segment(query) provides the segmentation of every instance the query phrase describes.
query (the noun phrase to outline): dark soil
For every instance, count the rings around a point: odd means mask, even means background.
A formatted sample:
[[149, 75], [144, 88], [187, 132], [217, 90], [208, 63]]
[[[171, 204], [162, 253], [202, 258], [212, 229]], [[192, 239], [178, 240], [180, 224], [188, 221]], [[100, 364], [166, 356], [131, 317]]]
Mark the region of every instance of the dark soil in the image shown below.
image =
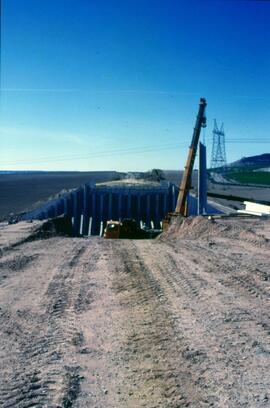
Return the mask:
[[1, 193], [0, 210], [0, 221], [8, 218], [12, 214], [17, 214], [23, 212], [28, 211], [41, 205], [48, 200], [56, 197], [59, 193], [75, 189], [88, 182], [101, 182], [113, 180], [117, 180], [122, 174], [112, 171], [101, 171], [99, 172], [53, 172], [18, 174], [0, 174], [0, 189]]

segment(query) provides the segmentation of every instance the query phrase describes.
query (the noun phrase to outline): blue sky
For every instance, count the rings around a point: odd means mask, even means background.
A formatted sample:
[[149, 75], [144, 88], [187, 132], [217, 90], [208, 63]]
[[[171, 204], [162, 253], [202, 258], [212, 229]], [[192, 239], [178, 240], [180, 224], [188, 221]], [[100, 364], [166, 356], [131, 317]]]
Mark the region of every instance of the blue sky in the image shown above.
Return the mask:
[[2, 0], [2, 36], [0, 169], [97, 170], [145, 170], [155, 167], [166, 169], [183, 169], [201, 95], [208, 100], [207, 113], [208, 125], [205, 135], [210, 158], [213, 121], [223, 122], [228, 142], [226, 146], [228, 162], [244, 156], [269, 152], [270, 110], [269, 106], [270, 90], [269, 82], [270, 62], [270, 1], [220, 0], [98, 0]]

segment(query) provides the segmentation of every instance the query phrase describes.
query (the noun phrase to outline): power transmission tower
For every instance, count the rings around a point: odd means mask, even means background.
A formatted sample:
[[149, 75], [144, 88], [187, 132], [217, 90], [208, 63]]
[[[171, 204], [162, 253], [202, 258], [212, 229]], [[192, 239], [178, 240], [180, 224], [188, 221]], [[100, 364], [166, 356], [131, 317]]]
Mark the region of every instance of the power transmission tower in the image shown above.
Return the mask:
[[215, 168], [224, 166], [227, 164], [225, 146], [225, 136], [223, 122], [220, 128], [218, 128], [217, 123], [215, 118], [214, 122], [213, 137], [212, 151], [211, 160], [211, 168]]

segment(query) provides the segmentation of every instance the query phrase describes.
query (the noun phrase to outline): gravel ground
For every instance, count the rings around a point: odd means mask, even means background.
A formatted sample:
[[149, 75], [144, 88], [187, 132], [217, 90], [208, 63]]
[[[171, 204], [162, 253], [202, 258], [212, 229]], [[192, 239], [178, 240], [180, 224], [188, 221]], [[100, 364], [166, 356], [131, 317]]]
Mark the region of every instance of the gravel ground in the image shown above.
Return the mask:
[[36, 233], [40, 224], [0, 225], [0, 337], [0, 407], [41, 407], [60, 408], [75, 407], [118, 408], [165, 407], [270, 407], [270, 271], [269, 264], [270, 220], [238, 219], [219, 219], [212, 221], [198, 217], [181, 222], [177, 219], [167, 234], [154, 241], [118, 240], [105, 240], [94, 237], [88, 239], [57, 237], [43, 239]]

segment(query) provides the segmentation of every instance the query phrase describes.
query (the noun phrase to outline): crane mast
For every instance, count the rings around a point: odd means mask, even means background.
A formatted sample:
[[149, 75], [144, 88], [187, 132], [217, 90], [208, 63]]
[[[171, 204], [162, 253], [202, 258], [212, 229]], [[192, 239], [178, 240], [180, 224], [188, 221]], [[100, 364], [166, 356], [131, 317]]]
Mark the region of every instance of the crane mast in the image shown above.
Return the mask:
[[181, 183], [176, 206], [175, 213], [177, 215], [186, 215], [186, 207], [187, 195], [189, 190], [191, 186], [191, 177], [195, 159], [201, 130], [202, 127], [206, 127], [206, 122], [205, 109], [207, 104], [205, 98], [200, 98], [199, 109], [195, 126], [194, 130], [191, 144], [189, 148], [188, 156], [185, 168], [183, 177]]

